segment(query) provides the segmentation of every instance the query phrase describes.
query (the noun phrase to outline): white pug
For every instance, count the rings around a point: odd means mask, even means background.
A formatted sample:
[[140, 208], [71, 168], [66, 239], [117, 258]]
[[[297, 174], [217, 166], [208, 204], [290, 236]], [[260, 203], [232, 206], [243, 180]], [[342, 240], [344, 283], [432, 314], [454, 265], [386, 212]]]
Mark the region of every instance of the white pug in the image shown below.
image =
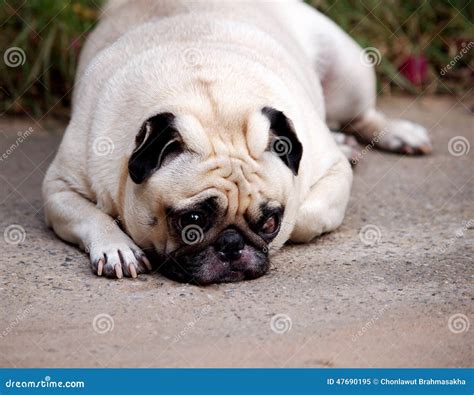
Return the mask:
[[90, 35], [81, 57], [74, 95], [72, 117], [56, 157], [48, 170], [43, 187], [47, 222], [62, 239], [79, 245], [88, 252], [94, 273], [110, 277], [135, 276], [155, 268], [174, 279], [202, 284], [257, 278], [269, 268], [268, 252], [279, 248], [288, 240], [306, 242], [339, 226], [343, 219], [351, 188], [352, 172], [348, 162], [326, 125], [335, 124], [384, 149], [409, 153], [425, 153], [431, 150], [427, 133], [422, 127], [406, 121], [389, 119], [375, 109], [375, 80], [373, 68], [364, 62], [362, 49], [332, 22], [309, 6], [299, 1], [228, 1], [126, 0], [109, 2], [96, 29]]

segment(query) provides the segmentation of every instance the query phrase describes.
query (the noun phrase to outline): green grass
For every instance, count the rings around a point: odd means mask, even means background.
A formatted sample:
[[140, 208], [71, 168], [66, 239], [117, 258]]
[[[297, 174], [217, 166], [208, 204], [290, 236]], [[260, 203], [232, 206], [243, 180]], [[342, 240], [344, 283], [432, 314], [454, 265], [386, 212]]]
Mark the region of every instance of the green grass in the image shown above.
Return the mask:
[[[352, 0], [322, 1], [314, 0], [311, 3], [335, 21], [363, 47], [374, 47], [381, 51], [382, 59], [377, 69], [379, 80], [379, 88], [385, 91], [395, 87], [416, 94], [423, 93], [462, 93], [468, 86], [472, 86], [474, 66], [473, 60], [474, 48], [468, 53], [445, 75], [440, 75], [443, 68], [463, 49], [463, 44], [467, 45], [474, 40], [474, 31], [472, 22], [474, 18], [474, 3], [470, 0], [426, 0], [422, 1], [396, 0], [366, 0], [362, 1]], [[420, 84], [414, 84], [398, 71], [403, 65], [404, 61], [414, 57], [424, 57], [427, 62], [426, 79]]]
[[[379, 90], [385, 94], [395, 89], [415, 94], [426, 93], [442, 93], [461, 94], [472, 86], [474, 48], [463, 56], [446, 74], [440, 75], [441, 70], [463, 49], [462, 45], [474, 41], [473, 19], [474, 7], [470, 0], [436, 0], [429, 1], [393, 0], [336, 0], [313, 0], [309, 2], [334, 20], [364, 47], [376, 47], [382, 55], [380, 63], [377, 67]], [[101, 0], [0, 0], [0, 17], [1, 31], [0, 40], [3, 58], [8, 49], [14, 47], [21, 48], [25, 55], [24, 64], [10, 68], [4, 61], [0, 61], [0, 91], [1, 103], [0, 112], [17, 113], [27, 112], [36, 117], [67, 111], [70, 104], [70, 98], [78, 56], [87, 34], [96, 22]], [[404, 63], [413, 66], [416, 58], [426, 60], [427, 71], [423, 82], [410, 81], [410, 74], [400, 70]]]
[[37, 117], [44, 115], [50, 110], [57, 112], [68, 107], [79, 53], [87, 34], [94, 25], [98, 15], [98, 7], [95, 1], [34, 0], [30, 1], [18, 0], [0, 0], [0, 10], [1, 30], [0, 41], [3, 59], [7, 48], [20, 47], [25, 56], [24, 64], [14, 67], [9, 67], [4, 60], [0, 62], [1, 112], [17, 113], [28, 112]]

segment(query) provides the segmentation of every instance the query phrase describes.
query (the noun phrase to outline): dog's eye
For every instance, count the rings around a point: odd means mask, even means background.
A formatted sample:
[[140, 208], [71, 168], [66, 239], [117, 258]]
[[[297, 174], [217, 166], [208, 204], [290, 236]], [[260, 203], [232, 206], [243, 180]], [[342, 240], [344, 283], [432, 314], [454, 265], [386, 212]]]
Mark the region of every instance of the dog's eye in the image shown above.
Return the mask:
[[192, 211], [194, 212], [189, 212], [184, 214], [179, 217], [178, 221], [178, 225], [180, 229], [183, 229], [188, 226], [191, 225], [197, 226], [203, 230], [207, 227], [208, 223], [208, 221], [206, 217], [203, 213], [196, 211]]
[[279, 228], [280, 223], [279, 216], [275, 214], [273, 214], [265, 220], [260, 230], [261, 233], [266, 236], [270, 236], [277, 232]]

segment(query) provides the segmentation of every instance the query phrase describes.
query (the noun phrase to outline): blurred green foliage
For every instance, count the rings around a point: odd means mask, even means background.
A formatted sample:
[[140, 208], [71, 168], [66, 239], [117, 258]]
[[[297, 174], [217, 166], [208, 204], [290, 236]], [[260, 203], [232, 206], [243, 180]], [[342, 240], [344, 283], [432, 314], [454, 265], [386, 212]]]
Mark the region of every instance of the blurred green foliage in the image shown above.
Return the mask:
[[[472, 87], [474, 66], [473, 61], [474, 49], [469, 51], [444, 75], [440, 74], [443, 69], [469, 43], [474, 41], [473, 19], [474, 5], [471, 0], [435, 0], [431, 1], [391, 0], [309, 0], [310, 3], [334, 20], [364, 47], [376, 47], [382, 55], [381, 62], [377, 67], [380, 91], [385, 93], [395, 89], [417, 94], [438, 92], [460, 94]], [[4, 61], [0, 61], [0, 112], [19, 113], [26, 112], [36, 117], [67, 111], [74, 80], [74, 74], [80, 50], [87, 36], [97, 19], [102, 0], [0, 0], [0, 42]], [[5, 61], [8, 49], [19, 47], [24, 54], [24, 63], [11, 67]], [[422, 74], [422, 82], [413, 78], [413, 72]]]
[[[50, 111], [57, 112], [68, 107], [74, 80], [74, 74], [80, 50], [88, 33], [94, 25], [99, 15], [100, 2], [92, 0], [71, 1], [61, 0], [0, 0], [0, 20], [1, 25], [0, 44], [3, 58], [0, 64], [0, 82], [1, 112], [6, 111], [16, 113], [27, 112], [38, 118]], [[20, 48], [24, 53], [16, 51], [17, 57], [24, 57], [24, 63], [14, 67], [9, 66], [5, 60], [8, 48]], [[14, 57], [15, 50], [10, 55], [14, 65], [20, 61]]]
[[[474, 2], [470, 0], [423, 0], [419, 1], [401, 0], [313, 0], [309, 2], [336, 22], [364, 48], [375, 47], [381, 52], [382, 57], [377, 69], [380, 90], [386, 91], [394, 87], [416, 94], [437, 92], [444, 93], [462, 93], [473, 86], [474, 66], [473, 60], [474, 46]], [[427, 69], [423, 83], [418, 84], [414, 83], [417, 64], [426, 61]], [[443, 75], [442, 70], [465, 48], [472, 48], [447, 72]]]

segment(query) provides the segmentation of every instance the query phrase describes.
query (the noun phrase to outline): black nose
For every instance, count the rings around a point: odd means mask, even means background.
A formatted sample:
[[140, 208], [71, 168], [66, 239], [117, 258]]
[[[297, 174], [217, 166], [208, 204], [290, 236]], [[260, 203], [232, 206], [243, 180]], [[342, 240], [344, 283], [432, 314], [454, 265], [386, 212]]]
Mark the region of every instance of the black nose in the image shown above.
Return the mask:
[[238, 231], [234, 229], [227, 229], [221, 234], [217, 240], [214, 245], [215, 249], [223, 260], [233, 261], [239, 259], [245, 246], [244, 239]]

